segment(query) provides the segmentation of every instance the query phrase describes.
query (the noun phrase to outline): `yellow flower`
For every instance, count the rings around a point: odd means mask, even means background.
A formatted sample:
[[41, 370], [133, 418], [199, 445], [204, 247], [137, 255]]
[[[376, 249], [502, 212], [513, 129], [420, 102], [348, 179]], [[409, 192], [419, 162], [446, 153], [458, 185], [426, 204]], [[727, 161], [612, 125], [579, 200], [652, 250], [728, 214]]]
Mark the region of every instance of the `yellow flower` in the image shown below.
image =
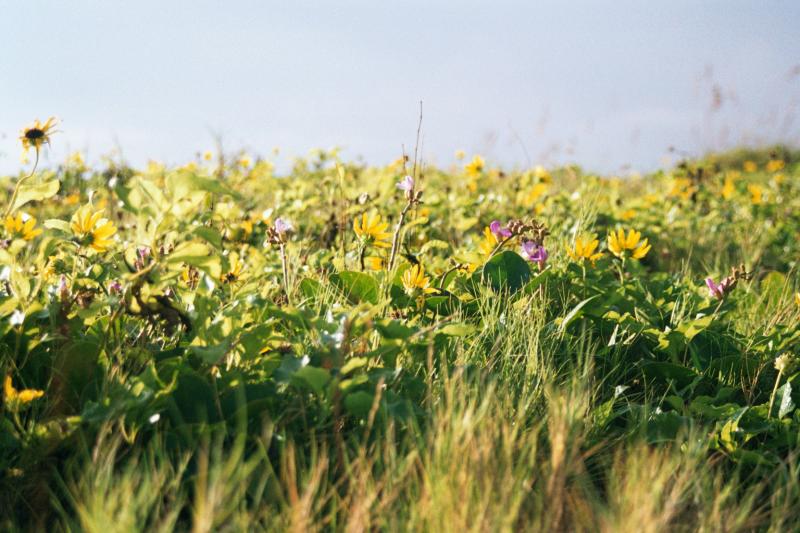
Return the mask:
[[478, 245], [480, 250], [483, 255], [488, 256], [494, 251], [499, 242], [495, 235], [487, 225], [484, 230], [483, 234], [483, 238]]
[[459, 160], [463, 160], [466, 155], [464, 151], [465, 150], [456, 150], [455, 154], [455, 159], [461, 161]]
[[751, 195], [751, 203], [754, 205], [759, 205], [763, 203], [763, 191], [761, 187], [756, 184], [748, 184], [747, 188]]
[[799, 306], [800, 306], [800, 292], [796, 292], [794, 296], [795, 304]]
[[696, 191], [697, 189], [689, 178], [681, 177], [677, 177], [672, 180], [672, 185], [668, 195], [674, 197], [679, 197], [687, 201]]
[[385, 267], [383, 258], [374, 256], [369, 256], [364, 259], [366, 267], [374, 271], [379, 271], [384, 269]]
[[64, 203], [67, 205], [75, 205], [79, 203], [80, 201], [80, 194], [76, 192], [77, 193], [72, 193], [68, 195], [64, 198]]
[[631, 229], [626, 237], [623, 229], [618, 229], [616, 233], [612, 232], [608, 237], [608, 247], [611, 252], [618, 257], [622, 258], [626, 255], [626, 251], [630, 250], [632, 259], [640, 259], [645, 257], [651, 248], [646, 237], [640, 244], [641, 233]]
[[202, 157], [204, 161], [211, 161], [213, 157], [213, 152], [209, 150], [208, 150], [204, 152]]
[[88, 246], [98, 252], [103, 252], [113, 245], [111, 238], [117, 231], [113, 223], [104, 217], [102, 210], [93, 212], [90, 203], [81, 207], [73, 214], [70, 226], [73, 233], [82, 246]]
[[778, 159], [771, 159], [766, 165], [766, 170], [769, 172], [776, 172], [782, 170], [785, 166], [785, 161]]
[[74, 167], [79, 170], [85, 169], [85, 161], [83, 156], [80, 151], [75, 151], [68, 156], [67, 163], [68, 165]]
[[6, 404], [26, 404], [43, 396], [44, 392], [40, 390], [32, 389], [24, 389], [19, 391], [13, 387], [12, 379], [10, 375], [6, 375], [4, 382], [4, 396]]
[[57, 117], [50, 117], [43, 125], [38, 119], [33, 122], [33, 124], [23, 130], [20, 139], [22, 143], [24, 155], [32, 148], [38, 153], [42, 145], [49, 144], [50, 138], [57, 124]]
[[629, 209], [627, 210], [626, 210], [620, 214], [620, 219], [624, 221], [628, 221], [634, 218], [637, 212], [633, 209]]
[[386, 231], [389, 225], [387, 222], [381, 222], [381, 216], [376, 213], [369, 214], [365, 213], [361, 216], [357, 216], [354, 220], [353, 226], [356, 234], [359, 237], [366, 243], [371, 244], [376, 247], [385, 248], [391, 247], [389, 240], [391, 234]]
[[552, 182], [552, 177], [549, 171], [542, 166], [538, 164], [534, 169], [533, 173], [534, 177], [538, 179], [542, 183], [548, 183]]
[[430, 279], [424, 275], [424, 268], [420, 265], [413, 265], [404, 272], [401, 278], [405, 291], [410, 297], [420, 291], [424, 294], [435, 292], [435, 288], [430, 286]]
[[729, 176], [725, 181], [724, 185], [721, 191], [721, 194], [724, 199], [729, 200], [733, 196], [735, 192], [735, 188], [733, 180]]
[[228, 272], [223, 273], [220, 280], [224, 283], [232, 283], [242, 278], [245, 265], [240, 259], [239, 254], [235, 252], [231, 252], [228, 258], [229, 268]]
[[546, 183], [536, 183], [531, 189], [525, 196], [523, 199], [522, 205], [526, 207], [532, 207], [541, 196], [547, 191], [547, 187]]
[[480, 176], [484, 169], [485, 165], [484, 159], [480, 155], [475, 155], [472, 160], [472, 161], [465, 165], [465, 170], [468, 176], [472, 177], [476, 177]]
[[250, 157], [245, 155], [246, 156], [243, 156], [239, 159], [238, 164], [243, 168], [248, 168], [252, 165], [252, 161]]
[[36, 224], [36, 218], [30, 216], [24, 221], [22, 214], [18, 213], [15, 218], [13, 215], [9, 215], [4, 222], [6, 232], [10, 239], [19, 238], [29, 241], [42, 233], [42, 230], [35, 228]]
[[579, 235], [575, 241], [574, 249], [567, 246], [566, 250], [569, 257], [575, 261], [580, 262], [587, 259], [594, 265], [597, 260], [602, 257], [603, 253], [601, 252], [595, 252], [599, 244], [599, 239], [593, 239], [584, 241]]
[[743, 170], [748, 173], [753, 173], [757, 171], [758, 170], [758, 166], [755, 162], [751, 160], [748, 160], [743, 163]]

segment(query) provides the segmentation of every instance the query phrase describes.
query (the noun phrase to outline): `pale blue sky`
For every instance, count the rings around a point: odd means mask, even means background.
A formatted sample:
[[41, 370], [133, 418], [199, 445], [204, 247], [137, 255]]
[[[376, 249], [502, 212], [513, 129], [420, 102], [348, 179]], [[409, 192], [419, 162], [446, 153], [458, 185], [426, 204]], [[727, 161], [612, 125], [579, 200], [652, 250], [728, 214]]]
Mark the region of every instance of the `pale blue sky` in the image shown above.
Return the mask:
[[[213, 146], [213, 133], [222, 135], [226, 148], [265, 154], [280, 146], [284, 159], [316, 147], [343, 146], [345, 156], [383, 164], [399, 155], [401, 145], [413, 146], [419, 99], [424, 100], [424, 153], [427, 160], [449, 164], [456, 149], [478, 152], [506, 166], [576, 161], [593, 170], [616, 171], [628, 164], [643, 170], [659, 165], [669, 145], [694, 153], [744, 142], [800, 141], [800, 67], [800, 2], [792, 1], [435, 2], [338, 1], [334, 2], [167, 1], [0, 0], [0, 173], [19, 169], [17, 131], [32, 119], [56, 114], [64, 120], [49, 156], [51, 162], [63, 156], [67, 148], [87, 150], [92, 161], [118, 143], [128, 161], [139, 165], [151, 157], [178, 164]], [[712, 111], [712, 87], [721, 88], [722, 106]]]

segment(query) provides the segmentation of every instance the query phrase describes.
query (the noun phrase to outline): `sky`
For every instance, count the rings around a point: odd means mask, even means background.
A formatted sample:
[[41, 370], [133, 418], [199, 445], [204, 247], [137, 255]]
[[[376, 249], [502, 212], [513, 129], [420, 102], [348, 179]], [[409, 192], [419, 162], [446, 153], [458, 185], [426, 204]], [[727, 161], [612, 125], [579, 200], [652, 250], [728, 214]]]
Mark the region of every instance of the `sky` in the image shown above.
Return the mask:
[[44, 162], [56, 164], [71, 150], [83, 150], [93, 162], [115, 148], [130, 164], [142, 165], [150, 158], [181, 165], [221, 140], [225, 150], [243, 150], [285, 163], [316, 148], [341, 147], [343, 157], [382, 165], [413, 149], [421, 100], [423, 104], [422, 155], [427, 162], [448, 166], [459, 148], [507, 167], [577, 163], [589, 170], [610, 173], [651, 170], [684, 153], [692, 155], [742, 144], [800, 143], [800, 36], [800, 1], [581, 1], [394, 2], [338, 0], [334, 2], [207, 0], [68, 1], [0, 0], [0, 173], [20, 171], [18, 131], [34, 119], [56, 115], [63, 121]]

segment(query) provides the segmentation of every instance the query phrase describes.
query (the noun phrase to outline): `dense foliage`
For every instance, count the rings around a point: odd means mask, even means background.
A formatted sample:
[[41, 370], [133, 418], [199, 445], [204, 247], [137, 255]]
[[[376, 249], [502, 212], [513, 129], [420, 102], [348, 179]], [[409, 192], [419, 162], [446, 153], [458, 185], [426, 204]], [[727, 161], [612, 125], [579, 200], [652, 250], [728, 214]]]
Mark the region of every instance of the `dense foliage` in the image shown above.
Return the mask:
[[[154, 162], [139, 170], [110, 158], [92, 170], [77, 153], [62, 165], [3, 178], [6, 205], [0, 254], [0, 370], [5, 381], [0, 426], [0, 487], [3, 527], [99, 530], [114, 522], [120, 529], [321, 528], [451, 529], [713, 529], [714, 520], [725, 520], [730, 530], [777, 527], [800, 518], [797, 470], [800, 432], [800, 377], [794, 360], [800, 353], [800, 296], [795, 268], [800, 252], [800, 165], [788, 150], [725, 153], [645, 176], [618, 178], [586, 174], [579, 168], [500, 170], [476, 156], [439, 169], [403, 158], [383, 168], [341, 161], [334, 150], [299, 159], [287, 175], [276, 175], [269, 160], [206, 154], [179, 169]], [[47, 150], [31, 138], [28, 148]]]

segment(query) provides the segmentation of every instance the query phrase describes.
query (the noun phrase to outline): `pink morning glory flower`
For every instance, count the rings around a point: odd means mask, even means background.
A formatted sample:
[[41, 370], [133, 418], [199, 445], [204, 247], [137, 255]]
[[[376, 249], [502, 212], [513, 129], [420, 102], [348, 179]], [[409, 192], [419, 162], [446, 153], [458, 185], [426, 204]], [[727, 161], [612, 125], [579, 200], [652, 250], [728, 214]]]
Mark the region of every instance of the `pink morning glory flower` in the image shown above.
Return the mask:
[[512, 234], [511, 230], [506, 227], [501, 226], [501, 223], [497, 220], [493, 220], [490, 225], [490, 230], [496, 237], [501, 238], [509, 238]]
[[549, 255], [543, 246], [529, 240], [522, 243], [522, 256], [526, 259], [537, 264], [540, 269], [544, 268], [545, 263]]

